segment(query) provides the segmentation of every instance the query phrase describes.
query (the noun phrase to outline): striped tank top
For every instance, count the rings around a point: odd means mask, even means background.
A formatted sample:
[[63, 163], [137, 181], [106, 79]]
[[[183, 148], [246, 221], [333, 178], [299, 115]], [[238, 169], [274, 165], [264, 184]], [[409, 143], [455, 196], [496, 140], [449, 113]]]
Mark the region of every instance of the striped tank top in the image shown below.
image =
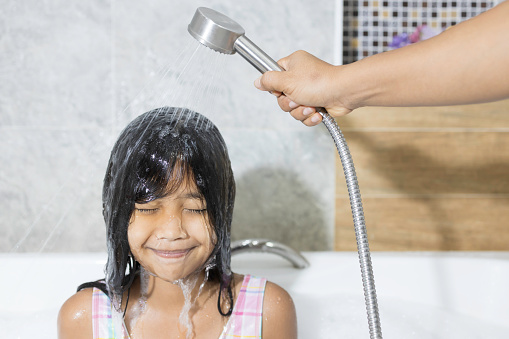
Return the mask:
[[[239, 294], [237, 298], [231, 315], [219, 339], [236, 338], [261, 338], [262, 330], [262, 320], [263, 300], [266, 283], [266, 278], [260, 278], [245, 274]], [[93, 339], [130, 339], [129, 335], [122, 317], [122, 313], [116, 311], [112, 305], [108, 296], [98, 289], [94, 287], [92, 297], [92, 307]]]

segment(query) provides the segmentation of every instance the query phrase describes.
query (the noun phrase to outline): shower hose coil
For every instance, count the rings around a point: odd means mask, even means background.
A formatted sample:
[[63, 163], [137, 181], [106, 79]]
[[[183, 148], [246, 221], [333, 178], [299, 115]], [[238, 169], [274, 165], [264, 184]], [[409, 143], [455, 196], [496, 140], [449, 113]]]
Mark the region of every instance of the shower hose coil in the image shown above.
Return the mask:
[[349, 195], [357, 242], [358, 252], [366, 306], [370, 334], [370, 338], [375, 339], [381, 339], [382, 337], [380, 320], [374, 278], [368, 240], [361, 197], [356, 174], [352, 158], [344, 137], [339, 127], [333, 118], [323, 109], [317, 109], [323, 118], [323, 122], [333, 139], [340, 157], [344, 172]]

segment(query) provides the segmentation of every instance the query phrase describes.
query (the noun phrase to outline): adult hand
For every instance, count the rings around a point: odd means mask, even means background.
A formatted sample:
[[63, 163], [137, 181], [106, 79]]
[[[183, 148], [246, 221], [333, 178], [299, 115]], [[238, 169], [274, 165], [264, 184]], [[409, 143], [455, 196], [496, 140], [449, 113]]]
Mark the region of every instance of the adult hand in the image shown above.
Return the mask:
[[287, 71], [280, 72], [267, 72], [255, 81], [255, 87], [261, 90], [268, 91], [277, 96], [278, 103], [282, 110], [289, 112], [296, 119], [301, 121], [308, 126], [313, 126], [319, 124], [322, 119], [321, 115], [316, 112], [316, 107], [324, 107], [332, 117], [337, 117], [350, 113], [352, 109], [346, 106], [342, 101], [340, 96], [341, 92], [337, 92], [339, 80], [338, 75], [341, 71], [340, 66], [334, 66], [323, 61], [304, 51], [298, 51], [278, 61], [281, 67]]

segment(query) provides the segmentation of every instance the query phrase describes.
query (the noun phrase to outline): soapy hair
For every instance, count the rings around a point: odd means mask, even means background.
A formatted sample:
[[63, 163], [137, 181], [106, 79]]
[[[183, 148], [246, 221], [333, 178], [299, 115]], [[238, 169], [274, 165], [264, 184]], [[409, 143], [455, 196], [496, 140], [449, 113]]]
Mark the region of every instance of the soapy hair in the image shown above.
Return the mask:
[[[207, 218], [217, 240], [208, 263], [213, 265], [207, 279], [220, 283], [220, 290], [218, 304], [219, 313], [230, 316], [233, 303], [231, 286], [232, 275], [230, 267], [230, 233], [235, 193], [235, 183], [225, 142], [217, 128], [210, 120], [198, 113], [185, 108], [163, 107], [147, 112], [134, 119], [122, 132], [112, 150], [104, 180], [103, 193], [103, 213], [107, 231], [108, 260], [105, 270], [105, 285], [112, 301], [116, 301], [119, 308], [123, 293], [129, 289], [140, 266], [132, 256], [128, 241], [127, 231], [135, 203], [145, 203], [166, 196], [176, 190], [186, 180], [192, 180], [196, 185], [207, 206]], [[227, 312], [222, 311], [221, 294], [229, 308]]]

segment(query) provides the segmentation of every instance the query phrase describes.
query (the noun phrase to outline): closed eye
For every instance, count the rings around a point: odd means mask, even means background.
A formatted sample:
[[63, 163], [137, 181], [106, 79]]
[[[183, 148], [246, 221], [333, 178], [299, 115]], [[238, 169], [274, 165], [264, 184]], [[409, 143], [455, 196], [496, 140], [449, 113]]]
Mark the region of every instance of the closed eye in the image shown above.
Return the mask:
[[205, 208], [203, 209], [185, 209], [188, 211], [192, 213], [201, 214], [205, 213], [208, 210]]
[[159, 208], [147, 209], [136, 208], [136, 212], [137, 211], [143, 214], [151, 214], [155, 213], [158, 209]]

